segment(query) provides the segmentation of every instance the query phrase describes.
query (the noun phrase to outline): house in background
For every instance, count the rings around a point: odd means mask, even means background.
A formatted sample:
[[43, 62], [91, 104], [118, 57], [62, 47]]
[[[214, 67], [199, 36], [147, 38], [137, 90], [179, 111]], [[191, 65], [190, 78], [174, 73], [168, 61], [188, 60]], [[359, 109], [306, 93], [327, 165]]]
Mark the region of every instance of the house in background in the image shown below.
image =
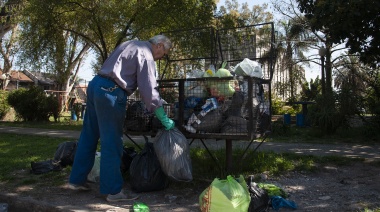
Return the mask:
[[4, 74], [0, 68], [0, 76], [4, 76], [7, 80], [3, 81], [6, 83], [5, 88], [5, 90], [12, 91], [10, 90], [15, 90], [21, 88], [27, 88], [33, 85], [41, 87], [44, 90], [55, 90], [57, 86], [56, 85], [55, 81], [51, 78], [50, 78], [48, 73], [37, 72], [27, 71], [28, 70], [20, 71], [13, 70], [9, 72], [11, 73]]
[[31, 79], [33, 80], [34, 84], [35, 85], [40, 87], [44, 90], [56, 90], [57, 88], [57, 86], [55, 82], [50, 76], [52, 74], [41, 72], [24, 70], [23, 73]]
[[[5, 75], [7, 78], [8, 79], [4, 82], [6, 83], [5, 90], [12, 91], [10, 90], [15, 90], [21, 88], [27, 88], [32, 85], [34, 84], [34, 82], [31, 78], [24, 74], [24, 73], [25, 72], [12, 70], [11, 72], [10, 70], [10, 74], [5, 74]], [[4, 75], [3, 74], [2, 70], [0, 70], [0, 76]]]

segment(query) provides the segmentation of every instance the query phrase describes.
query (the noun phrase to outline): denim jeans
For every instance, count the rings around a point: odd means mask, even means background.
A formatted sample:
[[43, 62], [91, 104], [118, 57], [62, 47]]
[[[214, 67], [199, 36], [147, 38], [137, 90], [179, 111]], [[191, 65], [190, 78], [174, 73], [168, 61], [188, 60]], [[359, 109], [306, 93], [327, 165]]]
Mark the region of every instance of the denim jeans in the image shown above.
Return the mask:
[[87, 177], [93, 166], [99, 138], [100, 140], [101, 149], [100, 174], [100, 193], [105, 194], [115, 194], [121, 191], [123, 184], [123, 180], [120, 168], [123, 148], [123, 127], [126, 111], [127, 94], [123, 89], [116, 87], [114, 82], [110, 80], [97, 75], [90, 82], [87, 89], [87, 100], [83, 126], [79, 140], [72, 170], [69, 181], [70, 183], [80, 185], [87, 181]]

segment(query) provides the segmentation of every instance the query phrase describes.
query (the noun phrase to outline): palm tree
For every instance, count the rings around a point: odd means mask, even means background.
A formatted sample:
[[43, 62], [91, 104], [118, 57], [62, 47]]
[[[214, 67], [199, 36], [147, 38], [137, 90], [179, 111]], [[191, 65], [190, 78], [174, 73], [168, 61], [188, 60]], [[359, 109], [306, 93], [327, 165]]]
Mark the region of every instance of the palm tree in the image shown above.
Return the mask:
[[288, 79], [288, 82], [283, 82], [280, 84], [286, 84], [288, 88], [289, 96], [290, 99], [295, 99], [297, 91], [297, 87], [302, 84], [305, 80], [304, 75], [304, 70], [299, 63], [306, 61], [306, 57], [304, 54], [308, 48], [309, 44], [310, 37], [308, 31], [300, 24], [302, 21], [302, 17], [299, 19], [292, 19], [285, 21], [280, 21], [278, 24], [280, 30], [279, 37], [279, 41], [277, 45], [279, 57], [278, 56], [279, 62], [282, 66], [279, 67], [281, 72], [287, 74], [288, 76], [283, 78], [284, 80]]

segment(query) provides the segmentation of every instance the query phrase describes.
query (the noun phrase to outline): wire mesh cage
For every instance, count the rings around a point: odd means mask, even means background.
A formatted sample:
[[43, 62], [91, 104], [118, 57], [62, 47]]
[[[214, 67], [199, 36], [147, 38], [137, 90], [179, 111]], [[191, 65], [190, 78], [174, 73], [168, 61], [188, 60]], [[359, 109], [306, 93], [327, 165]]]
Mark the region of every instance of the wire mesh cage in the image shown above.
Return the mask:
[[[169, 117], [175, 121], [178, 128], [189, 138], [209, 138], [232, 139], [250, 139], [258, 137], [269, 130], [270, 116], [270, 107], [269, 102], [266, 98], [268, 89], [268, 84], [263, 82], [259, 79], [248, 77], [225, 77], [221, 78], [212, 77], [206, 78], [183, 79], [163, 80], [159, 81], [161, 97], [168, 103], [163, 106]], [[131, 133], [136, 132], [141, 133], [154, 134], [158, 129], [162, 127], [159, 121], [152, 115], [144, 111], [144, 107], [142, 102], [137, 99], [131, 102], [127, 111], [125, 130]]]
[[259, 78], [271, 80], [272, 79], [275, 54], [275, 50], [274, 46], [275, 42], [274, 26], [272, 22], [270, 23], [265, 23], [241, 27], [231, 28], [219, 29], [217, 35], [217, 39], [219, 51], [217, 51], [217, 55], [218, 61], [227, 61], [230, 66], [234, 67], [246, 58], [260, 63], [263, 75]]
[[[240, 139], [251, 139], [259, 137], [264, 133], [270, 130], [271, 86], [270, 82], [273, 72], [274, 53], [273, 48], [274, 38], [273, 23], [269, 23], [238, 28], [215, 30], [211, 28], [207, 28], [169, 32], [165, 33], [175, 44], [169, 60], [160, 62], [159, 68], [162, 74], [158, 82], [160, 95], [165, 101], [164, 108], [169, 117], [175, 121], [178, 128], [184, 133], [187, 138]], [[133, 119], [125, 128], [126, 133], [154, 134], [162, 126], [153, 115], [146, 117], [147, 113], [130, 113], [127, 108], [127, 118]], [[137, 94], [130, 102], [141, 102], [141, 98]], [[140, 122], [136, 121], [136, 114], [144, 114], [144, 119], [139, 119]], [[137, 131], [130, 130], [132, 125]], [[139, 126], [141, 122], [145, 126]]]
[[159, 61], [159, 69], [161, 69], [161, 73], [160, 79], [168, 79], [185, 78], [187, 77], [187, 73], [193, 70], [204, 70], [205, 67], [211, 64], [216, 64], [217, 56], [217, 40], [216, 31], [210, 27], [200, 28], [184, 30], [179, 30], [164, 32], [162, 33], [170, 38], [174, 46], [171, 50], [169, 59], [164, 61]]

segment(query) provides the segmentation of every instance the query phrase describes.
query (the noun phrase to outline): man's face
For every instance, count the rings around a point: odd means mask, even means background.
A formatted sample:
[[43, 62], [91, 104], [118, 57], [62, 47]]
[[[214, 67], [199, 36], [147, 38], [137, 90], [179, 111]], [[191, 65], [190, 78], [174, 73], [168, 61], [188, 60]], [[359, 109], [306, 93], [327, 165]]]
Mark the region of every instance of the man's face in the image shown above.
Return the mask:
[[162, 59], [163, 58], [167, 58], [168, 55], [170, 51], [169, 49], [165, 49], [164, 45], [162, 43], [158, 43], [155, 47], [153, 56], [155, 61], [158, 60]]

